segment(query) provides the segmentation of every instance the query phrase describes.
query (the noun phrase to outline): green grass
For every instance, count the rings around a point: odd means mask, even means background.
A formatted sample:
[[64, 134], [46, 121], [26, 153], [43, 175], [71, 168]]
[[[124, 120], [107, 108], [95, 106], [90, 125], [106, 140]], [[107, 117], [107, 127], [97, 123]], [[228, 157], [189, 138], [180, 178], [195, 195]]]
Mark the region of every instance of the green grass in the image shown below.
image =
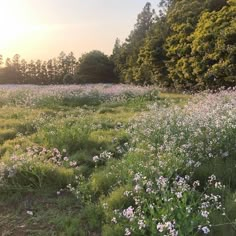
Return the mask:
[[[14, 177], [7, 179], [0, 188], [0, 235], [100, 235], [102, 228], [103, 211], [97, 203], [83, 203], [67, 190], [67, 185], [74, 182], [74, 177], [81, 174], [88, 177], [96, 168], [92, 160], [93, 156], [98, 155], [104, 150], [114, 152], [114, 157], [119, 159], [123, 155], [117, 152], [117, 147], [123, 145], [129, 138], [125, 130], [129, 122], [141, 112], [147, 109], [147, 105], [152, 101], [148, 99], [135, 98], [125, 101], [117, 102], [97, 103], [85, 101], [71, 101], [67, 99], [58, 105], [53, 101], [44, 100], [40, 107], [21, 107], [13, 105], [4, 106], [0, 107], [0, 161], [11, 167], [15, 165], [12, 155], [23, 157], [27, 160], [16, 168]], [[45, 147], [50, 150], [57, 147], [60, 152], [66, 149], [65, 156], [69, 156], [70, 160], [78, 163], [77, 168], [70, 168], [69, 163], [63, 161], [63, 166], [44, 163], [37, 153], [35, 158], [27, 159], [27, 147]], [[119, 204], [114, 196], [110, 196], [112, 204]], [[27, 214], [28, 209], [33, 212], [33, 216]], [[62, 190], [60, 195], [56, 195], [58, 190]], [[100, 168], [105, 164], [99, 163]]]
[[[179, 161], [184, 156], [177, 147], [156, 157], [157, 152], [154, 148], [162, 142], [166, 128], [158, 129], [151, 136], [143, 135], [140, 127], [135, 134], [132, 130], [127, 131], [137, 120], [141, 116], [154, 111], [149, 107], [155, 103], [158, 109], [166, 108], [170, 109], [176, 105], [182, 108], [193, 97], [190, 95], [162, 93], [157, 97], [135, 97], [120, 101], [99, 102], [87, 98], [76, 100], [72, 98], [66, 98], [62, 101], [58, 102], [53, 98], [41, 100], [41, 104], [27, 108], [13, 105], [4, 106], [0, 108], [0, 175], [5, 177], [0, 181], [0, 235], [28, 235], [95, 236], [124, 235], [124, 227], [128, 222], [122, 221], [117, 224], [111, 223], [115, 209], [124, 209], [135, 203], [131, 196], [125, 196], [124, 192], [133, 190], [134, 185], [133, 174], [140, 172], [151, 178], [154, 172], [157, 176], [161, 174], [172, 175], [176, 173], [188, 174]], [[235, 160], [220, 161], [206, 161], [202, 167], [194, 171], [193, 177], [205, 182], [211, 169], [227, 186], [224, 194], [224, 201], [229, 221], [217, 213], [211, 216], [216, 224], [220, 224], [214, 230], [212, 235], [221, 236], [223, 232], [230, 236], [234, 235], [233, 223], [229, 227], [227, 223], [236, 219], [235, 190], [235, 174], [222, 171], [222, 167], [230, 170], [230, 165], [235, 164]], [[112, 152], [112, 158], [108, 160], [106, 156], [97, 162], [93, 160], [94, 156], [100, 157], [105, 152]], [[179, 135], [178, 127], [174, 124], [167, 124], [173, 135]], [[225, 139], [221, 146], [215, 148], [218, 149], [232, 146], [232, 140]], [[193, 139], [186, 133], [185, 140], [190, 140], [197, 143], [193, 148], [198, 148], [197, 138]], [[155, 121], [147, 120], [147, 128], [155, 127]], [[202, 153], [193, 152], [195, 158]], [[34, 215], [29, 215], [26, 211], [32, 211]], [[128, 152], [129, 148], [133, 148], [133, 152]], [[159, 113], [155, 113], [155, 117], [159, 117]], [[159, 168], [161, 162], [166, 163]], [[229, 133], [230, 137], [235, 135]], [[136, 136], [139, 140], [135, 141]], [[223, 222], [224, 226], [220, 226]]]

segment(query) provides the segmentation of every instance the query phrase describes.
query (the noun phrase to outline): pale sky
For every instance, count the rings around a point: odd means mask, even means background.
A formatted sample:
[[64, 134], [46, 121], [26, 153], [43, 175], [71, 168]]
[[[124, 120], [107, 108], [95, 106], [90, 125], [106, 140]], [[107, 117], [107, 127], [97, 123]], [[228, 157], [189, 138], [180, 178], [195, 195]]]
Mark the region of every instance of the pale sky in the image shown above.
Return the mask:
[[[129, 34], [136, 22], [137, 14], [141, 12], [147, 0], [0, 0], [0, 53], [5, 57], [11, 57], [16, 53], [20, 54], [22, 58], [28, 59], [48, 59], [58, 56], [61, 51], [68, 53], [73, 50], [77, 58], [83, 53], [96, 49], [100, 50], [109, 55], [112, 51], [115, 40], [118, 37], [123, 41]], [[158, 0], [149, 0], [154, 8], [157, 10]]]

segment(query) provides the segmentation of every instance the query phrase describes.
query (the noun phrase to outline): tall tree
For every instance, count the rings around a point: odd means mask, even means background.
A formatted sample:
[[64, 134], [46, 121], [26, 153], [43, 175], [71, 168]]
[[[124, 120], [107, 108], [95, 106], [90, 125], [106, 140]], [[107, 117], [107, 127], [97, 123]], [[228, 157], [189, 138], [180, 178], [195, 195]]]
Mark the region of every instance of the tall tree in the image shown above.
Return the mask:
[[40, 83], [42, 79], [41, 66], [42, 63], [41, 60], [37, 60], [35, 63], [35, 83], [39, 84]]
[[32, 59], [29, 64], [27, 66], [27, 77], [26, 79], [27, 83], [33, 84], [37, 84], [37, 74], [35, 62]]
[[155, 12], [154, 11], [151, 7], [151, 5], [148, 1], [144, 7], [141, 13], [137, 16], [137, 21], [134, 27], [126, 41], [122, 46], [118, 45], [118, 41], [116, 41], [115, 47], [116, 47], [113, 52], [112, 58], [118, 58], [118, 60], [120, 64], [118, 66], [115, 62], [117, 71], [121, 79], [121, 81], [126, 82], [135, 82], [135, 71], [138, 66], [137, 62], [140, 49], [143, 45], [145, 40], [145, 38], [152, 25], [154, 20], [154, 16]]
[[193, 40], [192, 47], [192, 57], [191, 61], [194, 75], [198, 84], [201, 88], [211, 88], [223, 86], [236, 86], [236, 20], [236, 0], [229, 1], [229, 6], [223, 7], [220, 11], [206, 12], [203, 14], [192, 36]]
[[2, 82], [5, 83], [18, 83], [17, 78], [17, 76], [15, 68], [13, 66], [12, 62], [10, 58], [7, 58], [5, 62], [5, 66], [2, 70], [2, 78], [3, 76]]
[[9, 57], [7, 58], [6, 59], [5, 63], [6, 67], [11, 67], [12, 65], [11, 59]]
[[67, 69], [68, 71], [67, 66], [68, 64], [66, 62], [67, 57], [65, 53], [62, 51], [59, 55], [57, 59], [57, 73], [58, 71], [57, 79], [57, 83], [61, 84], [63, 83], [63, 79], [66, 74], [67, 74]]
[[45, 85], [50, 84], [48, 73], [47, 68], [47, 62], [45, 61], [44, 60], [41, 64], [40, 77], [39, 81], [41, 82], [39, 83]]
[[166, 38], [168, 34], [168, 27], [166, 21], [164, 17], [159, 17], [154, 24], [148, 34], [146, 38], [143, 46], [140, 50], [138, 60], [138, 67], [135, 76], [135, 80], [141, 83], [146, 84], [157, 84], [160, 86], [168, 86], [167, 74], [167, 70], [165, 64], [166, 57], [166, 53], [163, 46]]
[[123, 69], [124, 63], [125, 65], [125, 61], [122, 57], [122, 47], [120, 39], [117, 38], [114, 45], [112, 54], [110, 58], [113, 61], [114, 65], [114, 72], [118, 77]]
[[189, 60], [191, 53], [191, 38], [189, 37], [193, 32], [202, 12], [205, 8], [204, 4], [206, 0], [191, 0], [193, 1], [185, 0], [180, 0], [178, 1], [174, 1], [167, 14], [167, 22], [170, 27], [170, 33], [166, 40], [165, 45], [165, 49], [167, 53], [168, 61], [167, 59], [166, 65], [168, 69], [168, 73], [169, 78], [172, 82], [176, 88], [183, 87], [190, 87], [196, 82], [192, 76], [192, 71], [191, 64]]
[[3, 65], [3, 58], [1, 54], [0, 55], [0, 83], [2, 83], [4, 79], [3, 70], [1, 66]]
[[77, 66], [77, 61], [75, 57], [73, 52], [70, 52], [66, 57], [67, 73], [73, 75], [75, 74], [76, 64]]
[[26, 60], [24, 59], [22, 59], [20, 63], [20, 71], [22, 79], [21, 78], [21, 83], [26, 83], [27, 81], [27, 73], [28, 65]]
[[56, 60], [51, 59], [47, 61], [46, 70], [47, 68], [48, 82], [50, 84], [52, 84], [56, 82], [55, 79], [56, 81], [56, 70], [54, 61]]
[[176, 88], [193, 88], [196, 84], [196, 78], [194, 76], [191, 58], [192, 52], [192, 43], [193, 37], [190, 37], [194, 31], [203, 12], [212, 10], [213, 11], [221, 9], [226, 3], [224, 0], [191, 0], [193, 1], [185, 0], [173, 0], [171, 5], [167, 13], [167, 21], [169, 25], [170, 29], [170, 33], [165, 43], [165, 47], [167, 54], [168, 60], [166, 61], [166, 65], [168, 69], [169, 74], [168, 75], [170, 79], [173, 83]]

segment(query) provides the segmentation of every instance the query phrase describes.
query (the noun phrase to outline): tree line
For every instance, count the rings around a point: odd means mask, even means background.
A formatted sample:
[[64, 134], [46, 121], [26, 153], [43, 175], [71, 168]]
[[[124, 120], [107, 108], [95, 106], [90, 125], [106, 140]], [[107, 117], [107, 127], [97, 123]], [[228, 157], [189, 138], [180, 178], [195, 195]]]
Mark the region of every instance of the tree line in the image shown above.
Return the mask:
[[[72, 52], [67, 55], [63, 52], [56, 58], [46, 61], [39, 60], [27, 62], [17, 54], [11, 59], [8, 58], [5, 62], [5, 66], [0, 69], [0, 83], [18, 83], [51, 84], [92, 83], [107, 83], [116, 82], [129, 83], [143, 85], [155, 84], [161, 87], [178, 89], [197, 90], [218, 88], [223, 86], [227, 87], [236, 86], [236, 0], [161, 0], [158, 13], [154, 10], [149, 2], [146, 3], [142, 11], [137, 17], [137, 21], [132, 30], [124, 42], [117, 39], [114, 46], [112, 54], [108, 57], [103, 53], [96, 50], [83, 55], [77, 60]], [[3, 64], [2, 56], [0, 56], [0, 65]]]
[[0, 65], [4, 64], [0, 69], [0, 83], [5, 84], [39, 84], [43, 85], [52, 84], [70, 84], [93, 83], [114, 83], [118, 82], [118, 78], [115, 75], [113, 71], [114, 69], [114, 65], [107, 55], [99, 51], [94, 50], [90, 52], [83, 55], [77, 60], [72, 51], [68, 55], [63, 52], [56, 58], [51, 59], [47, 61], [43, 61], [39, 60], [27, 62], [27, 61], [21, 58], [19, 54], [14, 55], [12, 59], [8, 58], [6, 59], [5, 64], [3, 63], [3, 58], [0, 54]]
[[157, 84], [162, 87], [171, 87], [177, 89], [210, 89], [224, 86], [228, 87], [236, 85], [236, 0], [166, 0], [162, 0], [159, 6], [161, 10], [158, 14], [153, 10], [151, 4], [147, 3], [140, 14], [138, 15], [137, 22], [125, 42], [121, 43], [119, 39], [116, 40], [111, 58], [115, 65], [115, 72], [122, 82], [140, 84]]

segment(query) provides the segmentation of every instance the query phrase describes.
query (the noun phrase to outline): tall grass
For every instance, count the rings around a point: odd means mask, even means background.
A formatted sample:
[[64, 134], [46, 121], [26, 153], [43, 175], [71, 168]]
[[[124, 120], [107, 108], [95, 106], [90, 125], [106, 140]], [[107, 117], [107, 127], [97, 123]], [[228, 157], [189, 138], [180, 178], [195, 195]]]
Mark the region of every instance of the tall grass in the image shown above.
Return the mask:
[[[235, 181], [236, 149], [235, 145], [236, 135], [236, 91], [222, 91], [216, 94], [199, 94], [192, 101], [182, 108], [178, 106], [164, 108], [157, 104], [150, 106], [150, 111], [144, 113], [131, 123], [128, 132], [131, 137], [128, 154], [118, 163], [113, 160], [108, 163], [107, 167], [94, 173], [91, 179], [92, 190], [98, 193], [101, 197], [105, 194], [105, 200], [101, 200], [106, 214], [106, 224], [103, 229], [103, 235], [108, 235], [115, 226], [121, 235], [186, 235], [209, 234], [216, 235], [219, 230], [224, 228], [225, 235], [234, 235], [229, 232], [235, 232], [235, 215], [230, 214], [236, 206], [227, 200], [227, 196], [235, 193]], [[115, 204], [118, 208], [114, 209], [114, 202], [120, 202]]]
[[[76, 213], [70, 210], [70, 216], [60, 215], [52, 203], [47, 221], [57, 225], [55, 234], [62, 233], [69, 235], [134, 235], [138, 236], [155, 235], [199, 235], [206, 234], [235, 236], [236, 204], [235, 206], [236, 178], [235, 170], [236, 162], [236, 94], [235, 90], [221, 91], [217, 93], [206, 92], [196, 95], [186, 104], [190, 96], [158, 94], [156, 90], [150, 87], [145, 88], [122, 85], [45, 86], [31, 86], [0, 86], [1, 124], [0, 141], [2, 145], [0, 149], [0, 193], [5, 196], [10, 196], [20, 192], [26, 195], [32, 191], [46, 192], [54, 198], [55, 202], [63, 198], [67, 203], [60, 202], [64, 207], [75, 205]], [[72, 194], [78, 199], [71, 200]]]

